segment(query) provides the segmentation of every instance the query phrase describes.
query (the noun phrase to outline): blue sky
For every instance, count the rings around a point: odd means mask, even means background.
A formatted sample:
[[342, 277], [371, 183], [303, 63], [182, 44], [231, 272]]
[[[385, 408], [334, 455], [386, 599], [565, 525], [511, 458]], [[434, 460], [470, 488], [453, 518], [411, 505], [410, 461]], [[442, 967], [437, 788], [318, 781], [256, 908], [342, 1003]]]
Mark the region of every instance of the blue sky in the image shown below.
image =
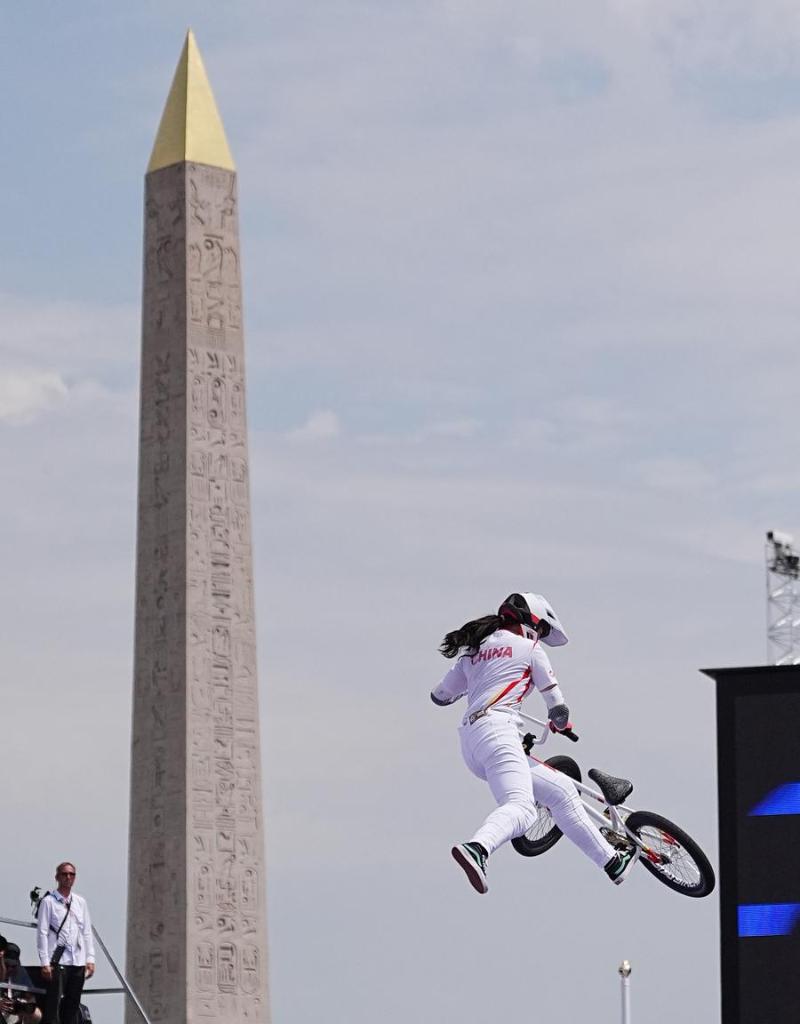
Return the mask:
[[[4, 488], [3, 662], [13, 725], [3, 752], [23, 784], [5, 809], [17, 826], [0, 883], [0, 909], [22, 917], [29, 886], [48, 882], [56, 860], [73, 857], [105, 938], [122, 953], [133, 600], [142, 176], [187, 26], [195, 29], [239, 169], [270, 888], [274, 1020], [305, 1024], [336, 1007], [336, 1019], [435, 1022], [516, 1014], [527, 997], [554, 1023], [616, 1010], [617, 963], [634, 962], [634, 994], [657, 1024], [669, 1021], [677, 982], [704, 1022], [718, 1019], [716, 901], [683, 902], [642, 875], [618, 892], [566, 847], [533, 864], [506, 852], [493, 860], [490, 899], [476, 901], [449, 864], [448, 845], [472, 832], [490, 799], [459, 762], [455, 713], [433, 709], [426, 694], [445, 667], [435, 650], [442, 634], [520, 588], [547, 593], [573, 638], [553, 659], [582, 737], [579, 761], [634, 778], [637, 804], [673, 817], [716, 855], [714, 693], [698, 667], [762, 662], [766, 647], [762, 540], [766, 529], [797, 530], [797, 239], [800, 234], [800, 15], [788, 0], [604, 0], [591, 4], [462, 0], [411, 2], [140, 3], [131, 8], [79, 2], [11, 6], [2, 13], [4, 122], [0, 459]], [[487, 979], [519, 977], [525, 984], [471, 984], [477, 943]], [[297, 620], [311, 590], [325, 611], [313, 625]], [[64, 749], [38, 738], [43, 731], [70, 737]], [[36, 805], [49, 808], [44, 838]]]

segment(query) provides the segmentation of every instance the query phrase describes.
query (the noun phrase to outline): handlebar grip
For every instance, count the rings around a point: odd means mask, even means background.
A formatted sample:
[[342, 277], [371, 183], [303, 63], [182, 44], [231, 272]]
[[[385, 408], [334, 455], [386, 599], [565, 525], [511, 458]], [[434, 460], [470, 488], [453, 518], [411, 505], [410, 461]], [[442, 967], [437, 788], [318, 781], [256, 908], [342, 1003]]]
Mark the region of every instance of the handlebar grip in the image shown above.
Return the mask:
[[522, 740], [522, 744], [524, 751], [526, 755], [530, 755], [531, 751], [536, 739], [535, 735], [529, 732], [525, 734]]
[[579, 739], [578, 734], [574, 733], [571, 723], [568, 724], [567, 728], [561, 729], [556, 728], [552, 721], [549, 721], [549, 730], [554, 734], [564, 736], [576, 743]]

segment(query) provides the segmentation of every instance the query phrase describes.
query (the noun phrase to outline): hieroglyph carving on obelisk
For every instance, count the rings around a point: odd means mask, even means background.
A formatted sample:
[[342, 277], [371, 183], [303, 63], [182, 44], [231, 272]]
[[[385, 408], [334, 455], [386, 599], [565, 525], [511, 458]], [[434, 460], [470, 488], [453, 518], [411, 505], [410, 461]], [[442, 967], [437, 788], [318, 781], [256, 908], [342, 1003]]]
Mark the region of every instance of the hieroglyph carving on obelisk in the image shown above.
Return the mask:
[[137, 573], [127, 949], [128, 977], [154, 1024], [268, 1024], [267, 950], [260, 757], [236, 172], [194, 37], [189, 32], [164, 111], [146, 177]]

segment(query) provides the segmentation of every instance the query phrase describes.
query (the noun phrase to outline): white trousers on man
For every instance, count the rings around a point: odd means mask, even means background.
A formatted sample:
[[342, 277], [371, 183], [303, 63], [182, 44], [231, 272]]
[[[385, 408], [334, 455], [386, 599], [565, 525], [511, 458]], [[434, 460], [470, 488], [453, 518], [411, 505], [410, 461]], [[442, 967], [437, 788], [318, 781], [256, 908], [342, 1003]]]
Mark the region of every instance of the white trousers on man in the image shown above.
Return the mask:
[[559, 828], [598, 866], [605, 866], [615, 852], [590, 819], [574, 787], [567, 776], [546, 766], [530, 761], [522, 748], [518, 726], [519, 719], [515, 714], [498, 710], [491, 711], [471, 725], [467, 723], [460, 728], [462, 754], [467, 765], [474, 774], [488, 783], [498, 806], [486, 819], [471, 840], [482, 845], [490, 854], [507, 841], [526, 832], [537, 818], [536, 801], [548, 808]]

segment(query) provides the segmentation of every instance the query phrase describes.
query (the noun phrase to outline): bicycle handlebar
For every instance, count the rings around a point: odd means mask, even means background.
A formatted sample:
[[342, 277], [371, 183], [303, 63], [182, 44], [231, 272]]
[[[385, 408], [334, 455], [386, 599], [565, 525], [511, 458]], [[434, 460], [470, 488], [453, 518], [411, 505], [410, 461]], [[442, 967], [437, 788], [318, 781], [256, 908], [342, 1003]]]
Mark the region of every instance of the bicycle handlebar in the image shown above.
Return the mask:
[[[535, 734], [527, 732], [522, 739], [522, 744], [526, 754], [530, 755], [532, 747], [536, 744], [537, 738]], [[550, 730], [556, 734], [563, 736], [574, 742], [579, 741], [579, 736], [570, 728], [562, 731]]]
[[530, 753], [530, 748], [534, 745], [540, 745], [544, 743], [547, 738], [549, 732], [564, 736], [573, 742], [578, 742], [579, 736], [573, 730], [571, 726], [561, 732], [553, 727], [551, 722], [545, 721], [517, 710], [517, 714], [524, 720], [542, 728], [541, 739], [538, 739], [536, 734], [528, 732], [523, 738], [523, 746], [526, 746], [526, 753]]
[[557, 729], [553, 723], [549, 721], [548, 726], [549, 730], [554, 734], [564, 736], [574, 742], [579, 741], [579, 736], [574, 732], [571, 724], [566, 728], [562, 730]]

